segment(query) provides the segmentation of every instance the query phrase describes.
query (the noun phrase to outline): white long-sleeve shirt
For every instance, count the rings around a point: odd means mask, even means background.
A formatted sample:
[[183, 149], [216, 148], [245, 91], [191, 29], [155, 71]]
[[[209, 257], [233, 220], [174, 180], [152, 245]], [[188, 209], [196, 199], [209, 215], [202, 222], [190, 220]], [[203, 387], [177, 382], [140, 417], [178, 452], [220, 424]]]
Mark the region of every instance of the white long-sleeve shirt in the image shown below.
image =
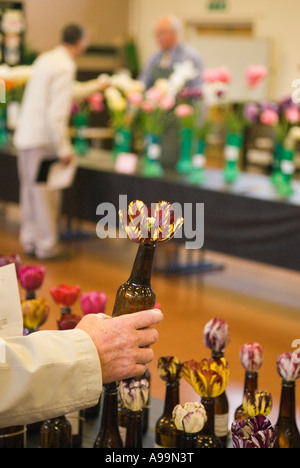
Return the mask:
[[32, 73], [26, 87], [14, 138], [14, 143], [17, 148], [21, 150], [31, 149], [39, 147], [46, 147], [55, 156], [62, 157], [72, 154], [73, 152], [68, 132], [68, 125], [72, 103], [73, 91], [73, 85], [75, 81], [76, 66], [73, 59], [67, 50], [62, 44], [52, 50], [41, 54], [35, 62], [32, 69]]
[[65, 331], [40, 331], [27, 336], [21, 336], [4, 339], [0, 338], [1, 346], [5, 346], [5, 362], [0, 363], [0, 427], [28, 424], [67, 414], [78, 410], [96, 405], [99, 399], [102, 388], [101, 366], [99, 357], [95, 346], [90, 337], [83, 330], [76, 329]]

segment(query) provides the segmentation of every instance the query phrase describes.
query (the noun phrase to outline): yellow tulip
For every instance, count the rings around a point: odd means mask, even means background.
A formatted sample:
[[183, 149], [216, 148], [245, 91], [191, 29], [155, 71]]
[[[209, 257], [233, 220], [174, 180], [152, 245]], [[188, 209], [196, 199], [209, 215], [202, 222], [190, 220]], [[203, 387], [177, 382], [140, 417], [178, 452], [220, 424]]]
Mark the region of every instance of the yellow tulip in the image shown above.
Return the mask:
[[23, 318], [23, 327], [26, 329], [33, 330], [39, 327], [45, 323], [48, 317], [49, 313], [49, 306], [44, 298], [38, 298], [40, 299], [35, 299], [22, 301], [21, 305]]
[[183, 365], [183, 377], [192, 385], [194, 389], [201, 397], [212, 398], [219, 396], [224, 392], [228, 384], [229, 376], [230, 372], [227, 360], [224, 358], [217, 360], [211, 359], [204, 359], [199, 362], [193, 360], [185, 362]]
[[249, 416], [251, 418], [260, 415], [267, 417], [270, 413], [272, 409], [272, 397], [270, 393], [264, 392], [258, 392], [257, 390], [253, 396], [249, 391], [246, 390], [243, 401], [243, 407], [245, 411]]

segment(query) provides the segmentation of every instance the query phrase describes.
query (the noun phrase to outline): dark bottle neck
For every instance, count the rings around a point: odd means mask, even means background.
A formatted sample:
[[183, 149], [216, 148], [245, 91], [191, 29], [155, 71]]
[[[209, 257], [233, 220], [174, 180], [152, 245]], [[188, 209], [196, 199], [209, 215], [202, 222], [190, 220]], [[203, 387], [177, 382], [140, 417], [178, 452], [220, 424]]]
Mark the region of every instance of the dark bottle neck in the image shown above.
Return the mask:
[[281, 398], [280, 403], [279, 418], [287, 418], [291, 421], [295, 421], [295, 382], [293, 381], [288, 382], [284, 380], [282, 381]]
[[224, 351], [220, 351], [212, 350], [212, 354], [211, 355], [214, 360], [218, 360], [224, 357]]
[[109, 428], [110, 429], [114, 429], [114, 428], [118, 429], [118, 388], [116, 382], [108, 384], [104, 384], [103, 401], [103, 406], [101, 424], [101, 429], [105, 430]]
[[215, 431], [214, 414], [214, 398], [206, 398], [202, 397], [201, 399], [201, 403], [202, 403], [206, 411], [207, 420], [201, 432], [201, 435], [209, 436], [214, 435]]
[[177, 380], [175, 381], [171, 381], [167, 382], [166, 387], [165, 403], [164, 408], [164, 416], [169, 418], [172, 417], [172, 413], [174, 408], [178, 403], [179, 405], [179, 381]]
[[258, 387], [258, 372], [247, 371], [245, 372], [244, 389], [244, 393], [245, 393], [247, 389], [253, 396]]
[[140, 244], [138, 250], [130, 276], [129, 281], [135, 284], [150, 285], [154, 256], [156, 249], [156, 245]]
[[142, 437], [143, 433], [142, 426], [142, 411], [133, 412], [127, 409], [127, 420], [126, 435], [125, 448], [142, 448]]

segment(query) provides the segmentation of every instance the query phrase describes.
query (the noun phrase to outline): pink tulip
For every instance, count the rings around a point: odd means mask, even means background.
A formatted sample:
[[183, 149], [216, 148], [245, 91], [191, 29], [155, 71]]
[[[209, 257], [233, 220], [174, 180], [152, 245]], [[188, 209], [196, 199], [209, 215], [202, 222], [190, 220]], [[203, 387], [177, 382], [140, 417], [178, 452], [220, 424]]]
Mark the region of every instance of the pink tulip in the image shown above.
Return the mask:
[[288, 122], [292, 124], [296, 124], [299, 123], [300, 119], [300, 113], [298, 108], [294, 107], [288, 107], [285, 112], [285, 116]]
[[81, 307], [84, 314], [85, 315], [89, 314], [93, 314], [104, 313], [105, 311], [106, 304], [107, 300], [107, 296], [103, 292], [91, 291], [93, 292], [86, 293], [82, 293], [81, 300]]
[[286, 381], [296, 381], [300, 376], [300, 363], [296, 362], [293, 358], [293, 353], [289, 352], [285, 353], [283, 353], [278, 356], [277, 359], [276, 363], [277, 367], [277, 371], [282, 379]]
[[132, 92], [130, 93], [129, 93], [127, 98], [129, 103], [134, 106], [138, 106], [142, 103], [143, 99], [143, 95], [141, 93], [137, 92]]
[[261, 366], [263, 362], [263, 352], [262, 348], [260, 344], [256, 342], [252, 343], [247, 343], [243, 345], [240, 351], [240, 360], [242, 364], [246, 371], [253, 372], [257, 372]]
[[35, 291], [41, 286], [44, 279], [45, 273], [45, 268], [42, 266], [32, 266], [20, 265], [18, 269], [18, 276], [21, 286], [27, 291]]
[[153, 112], [155, 110], [155, 106], [153, 102], [146, 100], [141, 103], [141, 108], [144, 112], [149, 114]]
[[246, 73], [246, 82], [248, 87], [251, 88], [257, 88], [266, 77], [267, 75], [267, 70], [265, 66], [259, 65], [252, 65], [247, 68]]
[[269, 126], [273, 126], [277, 124], [279, 119], [278, 116], [277, 112], [271, 109], [265, 109], [262, 113], [260, 117], [261, 123], [262, 123]]
[[218, 81], [218, 74], [217, 69], [207, 69], [203, 71], [202, 76], [203, 80], [208, 83], [214, 83]]
[[156, 103], [159, 103], [162, 98], [163, 94], [161, 90], [158, 87], [154, 86], [150, 88], [149, 88], [146, 94], [147, 99]]
[[88, 97], [88, 102], [92, 111], [97, 112], [101, 112], [104, 108], [103, 99], [103, 95], [100, 93], [95, 93]]
[[193, 115], [194, 111], [193, 107], [187, 104], [179, 104], [175, 109], [175, 115], [180, 118], [188, 117], [189, 116]]
[[229, 83], [231, 80], [231, 75], [230, 70], [226, 67], [221, 67], [217, 70], [218, 80], [219, 81], [223, 83]]
[[164, 110], [169, 110], [173, 108], [175, 104], [175, 100], [174, 97], [168, 95], [164, 95], [166, 96], [163, 96], [160, 103], [160, 107]]

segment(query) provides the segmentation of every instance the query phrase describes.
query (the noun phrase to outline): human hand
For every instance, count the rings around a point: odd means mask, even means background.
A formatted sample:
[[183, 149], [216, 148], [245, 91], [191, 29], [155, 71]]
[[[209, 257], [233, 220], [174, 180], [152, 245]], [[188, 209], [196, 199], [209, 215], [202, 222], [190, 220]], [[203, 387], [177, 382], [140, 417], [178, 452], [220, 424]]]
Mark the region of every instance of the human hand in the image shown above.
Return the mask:
[[60, 163], [65, 166], [69, 165], [74, 159], [74, 155], [72, 154], [68, 155], [66, 155], [60, 158]]
[[101, 364], [103, 383], [107, 383], [121, 380], [132, 377], [141, 375], [145, 372], [148, 363], [152, 361], [154, 357], [154, 353], [152, 349], [148, 347], [154, 344], [158, 338], [158, 333], [156, 329], [151, 327], [160, 323], [163, 319], [163, 315], [161, 311], [157, 309], [153, 309], [112, 318], [104, 314], [89, 314], [83, 317], [76, 328], [83, 330], [91, 337], [97, 349]]

